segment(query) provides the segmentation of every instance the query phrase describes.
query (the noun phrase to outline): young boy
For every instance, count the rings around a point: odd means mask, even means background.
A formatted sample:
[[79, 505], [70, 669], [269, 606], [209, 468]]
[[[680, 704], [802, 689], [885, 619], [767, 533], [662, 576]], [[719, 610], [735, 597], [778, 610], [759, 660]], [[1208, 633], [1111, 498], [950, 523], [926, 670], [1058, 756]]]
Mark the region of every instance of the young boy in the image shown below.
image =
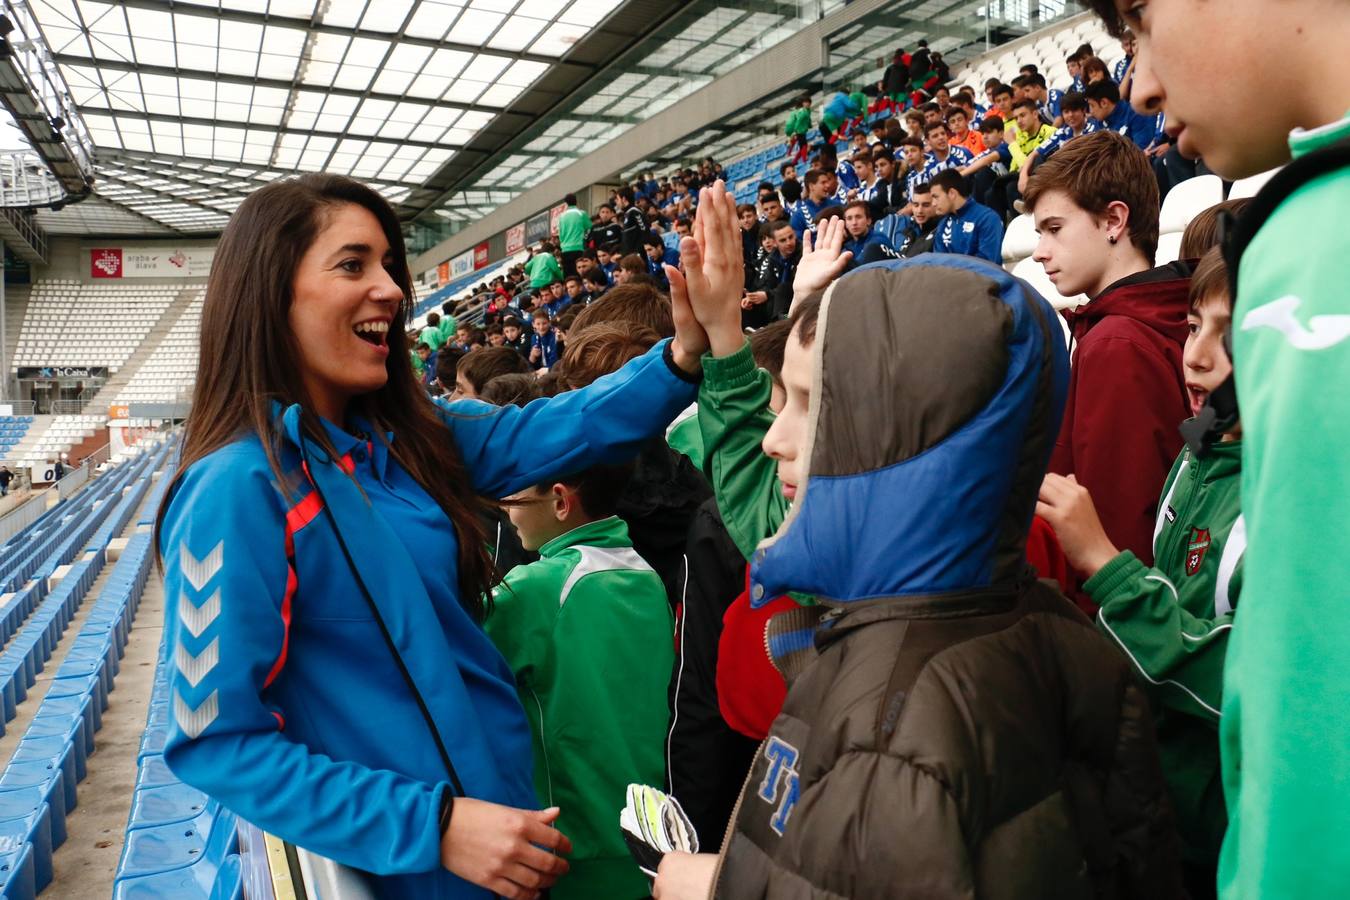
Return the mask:
[[[1089, 492], [1070, 477], [1048, 474], [1042, 487], [1036, 512], [1051, 523], [1070, 562], [1088, 578], [1083, 588], [1099, 607], [1097, 626], [1125, 651], [1149, 687], [1163, 765], [1182, 841], [1188, 894], [1193, 898], [1215, 896], [1215, 869], [1226, 822], [1220, 770], [1218, 733], [1225, 653], [1243, 579], [1244, 527], [1239, 511], [1240, 427], [1236, 424], [1201, 454], [1184, 448], [1163, 486], [1153, 542], [1155, 565], [1150, 567], [1128, 550], [1120, 551], [1104, 533]], [[1203, 258], [1191, 280], [1189, 326], [1183, 360], [1191, 412], [1198, 417], [1207, 399], [1233, 371], [1222, 341], [1232, 322], [1227, 273], [1218, 247]]]
[[552, 889], [553, 898], [637, 900], [648, 895], [648, 883], [630, 856], [615, 821], [629, 783], [662, 784], [664, 780], [664, 738], [668, 722], [666, 692], [673, 661], [672, 618], [662, 581], [634, 549], [625, 524], [614, 512], [632, 466], [606, 466], [536, 486], [510, 498], [505, 508], [526, 550], [539, 552], [539, 561], [513, 569], [493, 592], [492, 610], [484, 626], [516, 676], [519, 696], [529, 719], [534, 748], [536, 790], [549, 804], [561, 806], [573, 844], [569, 874]]
[[1087, 295], [1090, 302], [1067, 315], [1075, 346], [1068, 404], [1050, 470], [1072, 476], [1091, 492], [1110, 540], [1151, 566], [1157, 492], [1182, 444], [1177, 428], [1188, 412], [1181, 360], [1185, 337], [1189, 271], [1184, 263], [1152, 268], [1158, 237], [1158, 188], [1145, 155], [1124, 137], [1106, 130], [1075, 139], [1042, 165], [1030, 178], [1026, 200], [1040, 237], [1033, 255], [1063, 296]]
[[991, 209], [971, 198], [971, 181], [954, 169], [946, 169], [937, 173], [930, 182], [934, 211], [941, 219], [937, 226], [933, 252], [961, 254], [982, 258], [1001, 265], [1004, 228], [1001, 218]]
[[[1338, 895], [1350, 881], [1350, 854], [1333, 838], [1350, 830], [1350, 716], [1345, 716], [1345, 685], [1350, 682], [1350, 623], [1343, 614], [1346, 585], [1350, 583], [1350, 554], [1328, 549], [1328, 538], [1344, 532], [1350, 480], [1345, 458], [1350, 405], [1350, 330], [1341, 269], [1350, 247], [1340, 222], [1350, 203], [1350, 174], [1343, 165], [1285, 193], [1243, 252], [1233, 320], [1234, 367], [1243, 424], [1242, 502], [1249, 548], [1241, 628], [1230, 647], [1220, 736], [1230, 822], [1220, 863], [1219, 886], [1225, 897], [1313, 897]], [[1090, 4], [1116, 34], [1127, 25], [1137, 38], [1130, 99], [1142, 113], [1163, 109], [1178, 150], [1204, 162], [1226, 180], [1246, 177], [1310, 155], [1350, 137], [1345, 47], [1350, 46], [1350, 20], [1342, 4], [1295, 0], [1277, 8], [1255, 0], [1232, 0], [1221, 7], [1187, 0], [1154, 0], [1146, 6], [1094, 0]], [[1254, 46], [1262, 49], [1251, 66], [1216, 71], [1203, 61], [1230, 58]], [[1246, 107], [1274, 79], [1286, 86], [1265, 102]], [[1242, 128], [1233, 129], [1231, 112], [1240, 106], [1247, 111]]]
[[528, 357], [530, 349], [530, 338], [524, 334], [521, 321], [513, 316], [508, 316], [503, 320], [502, 327], [504, 345], [512, 348], [524, 357]]
[[534, 312], [532, 319], [533, 335], [531, 336], [528, 361], [533, 369], [550, 369], [558, 361], [562, 348], [554, 332], [552, 319], [546, 310], [541, 309]]
[[[786, 404], [762, 440], [791, 509], [773, 538], [758, 545], [752, 566], [752, 603], [797, 589], [820, 603], [770, 619], [765, 643], [788, 680], [788, 694], [750, 773], [721, 860], [669, 853], [657, 877], [658, 899], [776, 897], [787, 887], [798, 897], [997, 896], [1178, 896], [1178, 871], [1147, 705], [1127, 664], [1054, 589], [1026, 576], [1025, 539], [1063, 400], [1069, 362], [1050, 307], [1001, 270], [934, 255], [859, 269], [795, 308], [783, 369]], [[691, 302], [711, 341], [704, 386], [744, 352], [738, 320], [699, 313], [736, 283], [690, 262]], [[730, 531], [736, 515], [717, 495]], [[960, 490], [942, 474], [960, 471]], [[941, 359], [962, 359], [962, 367], [940, 366]]]
[[990, 205], [989, 195], [997, 181], [1009, 175], [1012, 158], [1011, 150], [1004, 138], [1005, 132], [1003, 119], [996, 115], [990, 115], [981, 122], [979, 129], [984, 149], [970, 164], [959, 171], [972, 180], [973, 186], [972, 196], [986, 205]]
[[798, 163], [806, 159], [809, 153], [809, 145], [807, 135], [811, 127], [811, 99], [809, 95], [804, 95], [797, 101], [797, 107], [790, 112], [783, 129], [787, 138], [787, 155], [791, 162]]
[[946, 112], [946, 123], [949, 133], [949, 139], [952, 146], [963, 148], [974, 158], [983, 152], [985, 148], [980, 133], [970, 127], [969, 114], [966, 110], [959, 106], [954, 106]]

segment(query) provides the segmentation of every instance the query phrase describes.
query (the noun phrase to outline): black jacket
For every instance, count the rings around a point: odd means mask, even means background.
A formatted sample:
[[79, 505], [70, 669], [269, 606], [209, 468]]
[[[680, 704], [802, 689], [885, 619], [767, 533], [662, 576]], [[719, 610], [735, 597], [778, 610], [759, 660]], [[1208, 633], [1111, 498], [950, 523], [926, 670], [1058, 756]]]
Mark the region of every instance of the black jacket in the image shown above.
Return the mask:
[[586, 242], [588, 247], [593, 250], [605, 248], [620, 243], [622, 235], [622, 226], [618, 220], [612, 220], [608, 223], [598, 222], [594, 224], [588, 233]]
[[745, 589], [745, 561], [724, 527], [714, 499], [699, 506], [690, 528], [686, 554], [686, 574], [677, 621], [677, 657], [669, 691], [671, 716], [667, 758], [670, 791], [679, 801], [696, 828], [704, 852], [716, 852], [757, 747], [756, 741], [731, 729], [721, 715], [716, 685], [719, 641], [727, 608]]
[[634, 473], [619, 500], [617, 513], [628, 525], [634, 549], [661, 576], [673, 609], [677, 606], [683, 591], [686, 541], [697, 508], [713, 494], [706, 478], [693, 465], [687, 457], [671, 449], [662, 437], [649, 441], [638, 457]]
[[623, 211], [620, 216], [621, 228], [621, 247], [623, 253], [643, 253], [643, 238], [647, 230], [645, 215], [635, 206], [630, 206]]

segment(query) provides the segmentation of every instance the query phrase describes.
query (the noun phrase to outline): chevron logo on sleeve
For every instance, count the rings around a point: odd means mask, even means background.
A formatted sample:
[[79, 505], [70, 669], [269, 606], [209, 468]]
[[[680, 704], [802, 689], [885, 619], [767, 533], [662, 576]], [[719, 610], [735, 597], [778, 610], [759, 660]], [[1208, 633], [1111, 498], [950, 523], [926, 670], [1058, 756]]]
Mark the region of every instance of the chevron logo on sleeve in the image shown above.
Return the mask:
[[186, 594], [180, 594], [178, 611], [179, 617], [187, 631], [194, 637], [200, 637], [205, 630], [219, 615], [221, 608], [220, 590], [217, 590], [202, 606], [198, 607], [193, 604]]
[[176, 665], [183, 677], [191, 687], [195, 688], [210, 671], [216, 666], [219, 656], [219, 639], [215, 638], [200, 654], [194, 656], [187, 651], [181, 643], [177, 646], [175, 656]]
[[218, 716], [218, 691], [212, 691], [210, 695], [195, 708], [189, 707], [177, 692], [174, 697], [174, 713], [178, 728], [191, 740], [195, 740]]
[[188, 549], [185, 542], [180, 549], [180, 565], [187, 580], [193, 586], [194, 590], [201, 591], [207, 584], [221, 569], [223, 562], [223, 539], [201, 560], [196, 559]]

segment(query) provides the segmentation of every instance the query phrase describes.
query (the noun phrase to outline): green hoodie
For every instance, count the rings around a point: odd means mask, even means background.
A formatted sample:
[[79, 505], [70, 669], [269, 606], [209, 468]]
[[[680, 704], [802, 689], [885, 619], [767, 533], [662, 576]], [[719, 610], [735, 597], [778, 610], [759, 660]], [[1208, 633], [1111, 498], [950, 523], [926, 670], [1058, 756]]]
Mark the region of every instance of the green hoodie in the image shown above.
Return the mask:
[[439, 325], [439, 329], [441, 340], [441, 345], [453, 344], [457, 329], [457, 320], [455, 316], [447, 313], [442, 313]]
[[[1241, 489], [1248, 541], [1241, 627], [1230, 639], [1220, 735], [1229, 823], [1220, 861], [1219, 888], [1227, 898], [1343, 897], [1350, 882], [1350, 851], [1341, 839], [1350, 832], [1350, 617], [1347, 613], [1350, 556], [1342, 544], [1350, 519], [1350, 314], [1342, 266], [1350, 250], [1350, 233], [1340, 226], [1350, 205], [1350, 168], [1343, 168], [1292, 191], [1265, 224], [1243, 254], [1233, 326], [1235, 369], [1244, 430]], [[1350, 135], [1350, 116], [1324, 128], [1291, 134], [1290, 147], [1295, 158]]]
[[800, 106], [789, 113], [785, 125], [784, 132], [789, 137], [808, 134], [811, 126], [810, 115], [810, 108]]
[[664, 743], [668, 722], [667, 690], [674, 663], [673, 622], [662, 580], [633, 548], [624, 520], [612, 517], [585, 524], [542, 545], [538, 562], [513, 568], [493, 593], [493, 610], [484, 627], [515, 673], [519, 695], [532, 729], [536, 790], [543, 805], [562, 808], [556, 827], [572, 840], [571, 870], [552, 890], [553, 900], [634, 899], [649, 896], [650, 883], [633, 862], [617, 825], [629, 783], [660, 785], [665, 783]]
[[769, 408], [772, 385], [768, 371], [756, 367], [748, 341], [734, 354], [720, 358], [705, 354], [702, 359], [704, 377], [699, 389], [697, 416], [704, 444], [703, 468], [711, 484], [728, 533], [748, 562], [760, 542], [775, 533], [786, 517], [790, 504], [782, 493], [775, 461], [762, 452], [762, 441], [775, 419]]
[[1083, 585], [1099, 608], [1097, 626], [1126, 653], [1149, 687], [1163, 769], [1171, 793], [1187, 859], [1213, 867], [1223, 836], [1226, 819], [1221, 783], [1218, 738], [1224, 659], [1241, 585], [1245, 541], [1239, 506], [1240, 442], [1217, 443], [1202, 459], [1183, 449], [1164, 485], [1154, 540], [1155, 566], [1147, 567], [1131, 551], [1123, 551]]

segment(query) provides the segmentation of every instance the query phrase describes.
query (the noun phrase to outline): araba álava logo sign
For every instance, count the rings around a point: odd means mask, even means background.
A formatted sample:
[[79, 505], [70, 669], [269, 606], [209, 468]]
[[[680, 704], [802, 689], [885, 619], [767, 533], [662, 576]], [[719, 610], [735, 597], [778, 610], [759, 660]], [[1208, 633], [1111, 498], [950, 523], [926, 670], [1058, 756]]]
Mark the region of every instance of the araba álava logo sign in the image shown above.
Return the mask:
[[187, 265], [188, 258], [180, 249], [168, 258], [168, 262], [175, 266], [177, 268], [182, 269]]
[[122, 250], [118, 249], [97, 249], [91, 250], [91, 273], [92, 277], [113, 278], [119, 278], [122, 274]]

